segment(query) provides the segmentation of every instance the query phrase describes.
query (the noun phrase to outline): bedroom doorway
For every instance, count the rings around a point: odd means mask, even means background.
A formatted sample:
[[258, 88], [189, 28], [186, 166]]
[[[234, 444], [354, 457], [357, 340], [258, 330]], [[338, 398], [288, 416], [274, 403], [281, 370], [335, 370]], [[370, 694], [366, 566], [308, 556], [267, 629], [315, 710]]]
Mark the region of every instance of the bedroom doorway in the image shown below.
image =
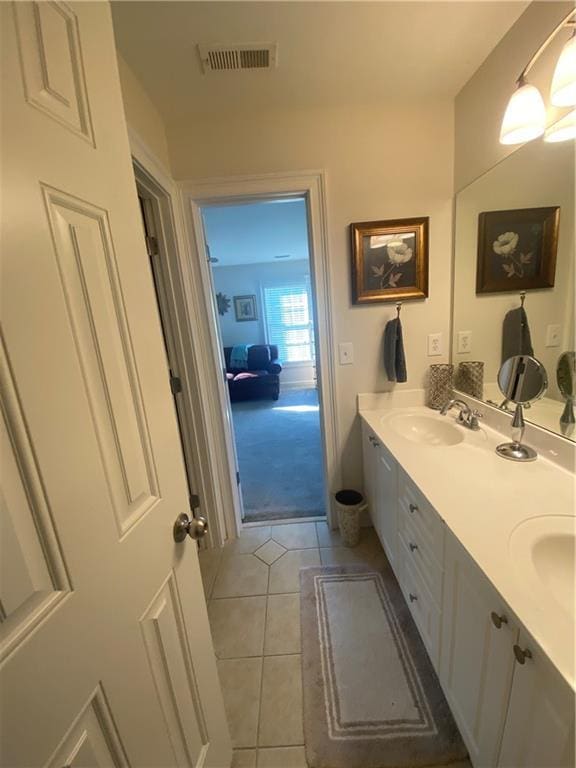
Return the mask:
[[238, 470], [237, 479], [242, 501], [244, 524], [293, 520], [320, 520], [326, 516], [326, 495], [321, 407], [317, 383], [315, 304], [310, 258], [308, 208], [303, 195], [254, 200], [238, 200], [200, 205], [200, 209], [216, 309], [218, 343], [225, 370], [226, 390]]

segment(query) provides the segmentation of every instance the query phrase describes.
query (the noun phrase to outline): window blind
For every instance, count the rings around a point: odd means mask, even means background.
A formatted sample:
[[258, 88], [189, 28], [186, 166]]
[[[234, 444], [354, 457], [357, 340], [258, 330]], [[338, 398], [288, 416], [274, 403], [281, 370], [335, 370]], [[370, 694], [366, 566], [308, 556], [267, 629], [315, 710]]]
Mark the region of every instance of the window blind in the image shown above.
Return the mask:
[[313, 362], [315, 357], [312, 306], [309, 286], [306, 279], [285, 284], [263, 286], [265, 317], [268, 343], [278, 345], [280, 359], [284, 362]]

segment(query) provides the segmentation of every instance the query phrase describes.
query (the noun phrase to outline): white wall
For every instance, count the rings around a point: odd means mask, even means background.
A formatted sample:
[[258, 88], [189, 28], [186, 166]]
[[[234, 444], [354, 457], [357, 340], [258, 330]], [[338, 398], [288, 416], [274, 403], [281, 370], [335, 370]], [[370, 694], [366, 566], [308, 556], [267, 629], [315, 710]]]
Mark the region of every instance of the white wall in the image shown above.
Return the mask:
[[[459, 190], [507, 156], [517, 150], [518, 146], [505, 146], [498, 143], [501, 121], [509, 98], [514, 90], [517, 78], [533, 54], [555, 27], [574, 7], [572, 2], [552, 2], [533, 2], [520, 17], [457, 96], [455, 103], [455, 189]], [[550, 108], [549, 89], [555, 64], [562, 48], [569, 36], [569, 30], [563, 30], [554, 40], [529, 74], [529, 81], [539, 88], [548, 107], [549, 124], [567, 111]]]
[[[231, 302], [229, 312], [218, 316], [223, 346], [232, 346], [236, 344], [267, 344], [262, 298], [262, 285], [267, 283], [309, 276], [310, 272], [308, 260], [294, 260], [294, 261], [263, 263], [223, 267], [214, 266], [212, 270], [215, 293], [221, 292], [227, 296]], [[314, 366], [309, 364], [287, 364], [282, 360], [283, 370], [281, 376], [281, 386], [286, 387], [298, 385], [311, 385], [315, 378]], [[240, 295], [256, 295], [258, 321], [236, 321], [233, 298]]]
[[[325, 170], [327, 182], [327, 218], [329, 229], [329, 257], [335, 342], [350, 341], [354, 344], [354, 365], [337, 367], [337, 403], [344, 484], [361, 488], [360, 432], [356, 415], [356, 393], [388, 390], [393, 387], [386, 379], [382, 362], [382, 332], [387, 321], [395, 315], [394, 305], [353, 306], [351, 302], [349, 226], [351, 222], [430, 215], [430, 299], [405, 304], [402, 314], [408, 366], [408, 382], [398, 388], [422, 387], [429, 363], [447, 361], [450, 308], [453, 172], [453, 102], [404, 101], [396, 99], [392, 102], [307, 110], [242, 114], [237, 112], [184, 125], [167, 125], [172, 171], [178, 180], [312, 169]], [[426, 357], [426, 335], [432, 332], [443, 333], [445, 354], [439, 358]]]
[[129, 127], [135, 131], [148, 148], [165, 167], [169, 168], [169, 160], [167, 140], [163, 120], [141, 84], [120, 54], [118, 52], [117, 56], [122, 94], [126, 116]]

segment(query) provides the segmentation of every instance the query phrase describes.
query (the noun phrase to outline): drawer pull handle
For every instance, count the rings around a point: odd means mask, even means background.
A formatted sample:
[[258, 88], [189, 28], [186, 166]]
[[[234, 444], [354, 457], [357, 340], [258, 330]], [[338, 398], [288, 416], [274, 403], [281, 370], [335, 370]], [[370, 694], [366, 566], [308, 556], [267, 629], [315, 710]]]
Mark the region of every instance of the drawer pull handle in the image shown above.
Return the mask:
[[379, 447], [380, 443], [374, 438], [372, 442], [373, 446], [375, 447]]
[[517, 662], [524, 666], [526, 659], [532, 659], [532, 652], [528, 649], [523, 649], [519, 647], [516, 643], [513, 647], [514, 654]]
[[409, 593], [409, 598], [411, 603], [412, 602], [417, 601], [417, 596], [411, 593]]
[[409, 547], [411, 552], [413, 552], [416, 550], [418, 550], [418, 545], [413, 543], [409, 543]]
[[415, 512], [419, 510], [418, 506], [412, 503], [410, 503], [409, 506], [409, 510], [412, 515]]
[[500, 615], [494, 612], [491, 612], [491, 619], [493, 624], [497, 629], [501, 629], [502, 624], [508, 624], [508, 619], [504, 614]]

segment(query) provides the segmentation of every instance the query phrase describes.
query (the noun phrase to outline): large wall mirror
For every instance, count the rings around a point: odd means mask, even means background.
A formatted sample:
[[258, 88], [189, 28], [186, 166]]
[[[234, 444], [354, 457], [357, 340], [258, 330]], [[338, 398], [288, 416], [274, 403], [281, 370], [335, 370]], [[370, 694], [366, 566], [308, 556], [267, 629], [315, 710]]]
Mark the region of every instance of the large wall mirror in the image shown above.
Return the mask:
[[515, 353], [532, 355], [543, 364], [547, 372], [548, 388], [545, 397], [532, 404], [525, 414], [526, 420], [576, 441], [573, 417], [576, 389], [565, 384], [576, 380], [574, 367], [575, 333], [575, 143], [548, 144], [539, 140], [523, 146], [461, 191], [456, 200], [454, 299], [452, 354], [456, 389], [503, 409], [509, 408], [498, 387], [497, 378], [501, 364]]

